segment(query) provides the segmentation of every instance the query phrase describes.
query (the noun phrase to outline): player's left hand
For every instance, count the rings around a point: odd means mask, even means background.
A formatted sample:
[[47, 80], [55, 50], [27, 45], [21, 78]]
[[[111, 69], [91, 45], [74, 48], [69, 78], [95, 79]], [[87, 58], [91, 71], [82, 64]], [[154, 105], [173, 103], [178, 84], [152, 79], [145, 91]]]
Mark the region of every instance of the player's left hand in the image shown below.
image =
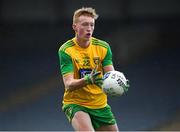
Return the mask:
[[129, 80], [126, 80], [126, 85], [124, 87], [124, 91], [127, 92], [128, 92], [129, 86], [130, 88]]

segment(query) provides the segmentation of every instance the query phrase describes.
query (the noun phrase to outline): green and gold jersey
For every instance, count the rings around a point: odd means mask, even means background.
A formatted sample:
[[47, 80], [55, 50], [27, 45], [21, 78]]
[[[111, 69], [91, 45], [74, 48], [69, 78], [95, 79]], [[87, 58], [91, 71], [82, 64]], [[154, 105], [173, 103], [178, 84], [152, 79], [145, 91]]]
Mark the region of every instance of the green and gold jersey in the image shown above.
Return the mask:
[[[65, 76], [69, 74], [73, 74], [75, 79], [79, 79], [84, 77], [84, 75], [88, 74], [93, 70], [97, 64], [99, 66], [98, 67], [97, 71], [101, 71], [103, 74], [103, 67], [105, 66], [112, 65], [112, 53], [109, 44], [104, 41], [91, 37], [90, 45], [86, 48], [83, 48], [79, 46], [74, 38], [64, 43], [60, 48], [58, 52], [60, 61], [60, 67], [61, 73], [64, 77]], [[63, 100], [63, 104], [78, 104], [86, 107], [95, 109], [98, 108], [102, 108], [106, 106], [107, 102], [107, 97], [104, 93], [101, 88], [93, 84], [89, 84], [91, 85], [86, 85], [86, 86], [77, 90], [71, 91], [65, 89], [65, 91]]]

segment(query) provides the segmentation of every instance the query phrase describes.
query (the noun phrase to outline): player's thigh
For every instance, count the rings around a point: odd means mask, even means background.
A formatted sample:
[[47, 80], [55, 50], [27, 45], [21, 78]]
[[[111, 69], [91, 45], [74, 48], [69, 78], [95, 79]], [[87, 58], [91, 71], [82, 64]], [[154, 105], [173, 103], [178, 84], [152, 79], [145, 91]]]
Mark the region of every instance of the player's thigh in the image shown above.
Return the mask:
[[73, 117], [71, 122], [73, 127], [76, 131], [94, 131], [94, 129], [92, 125], [92, 123], [90, 117], [87, 113], [82, 111], [79, 111], [75, 113], [74, 117]]
[[110, 125], [102, 126], [96, 129], [96, 131], [119, 131], [117, 124], [113, 124], [115, 125]]

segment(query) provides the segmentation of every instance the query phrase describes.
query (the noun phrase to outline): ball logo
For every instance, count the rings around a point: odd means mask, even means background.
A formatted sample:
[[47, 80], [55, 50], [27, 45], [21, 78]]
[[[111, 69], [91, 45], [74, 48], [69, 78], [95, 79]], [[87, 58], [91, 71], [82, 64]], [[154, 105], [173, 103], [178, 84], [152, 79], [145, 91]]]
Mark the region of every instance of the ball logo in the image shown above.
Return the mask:
[[118, 77], [117, 82], [119, 85], [119, 86], [123, 86], [124, 84], [120, 78], [119, 79]]
[[105, 73], [105, 75], [103, 77], [104, 80], [109, 77], [110, 73], [111, 72], [109, 72]]

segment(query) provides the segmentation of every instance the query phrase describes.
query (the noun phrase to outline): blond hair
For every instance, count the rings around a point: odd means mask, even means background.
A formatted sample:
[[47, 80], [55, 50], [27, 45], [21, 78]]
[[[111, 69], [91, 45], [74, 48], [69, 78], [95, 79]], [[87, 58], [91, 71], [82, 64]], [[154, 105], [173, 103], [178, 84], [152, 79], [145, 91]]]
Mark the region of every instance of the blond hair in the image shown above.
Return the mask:
[[95, 19], [95, 21], [98, 17], [98, 13], [97, 15], [95, 10], [96, 9], [94, 9], [90, 7], [83, 7], [79, 9], [78, 9], [74, 12], [73, 19], [73, 24], [76, 23], [77, 23], [79, 17], [83, 15], [85, 16], [89, 16]]

